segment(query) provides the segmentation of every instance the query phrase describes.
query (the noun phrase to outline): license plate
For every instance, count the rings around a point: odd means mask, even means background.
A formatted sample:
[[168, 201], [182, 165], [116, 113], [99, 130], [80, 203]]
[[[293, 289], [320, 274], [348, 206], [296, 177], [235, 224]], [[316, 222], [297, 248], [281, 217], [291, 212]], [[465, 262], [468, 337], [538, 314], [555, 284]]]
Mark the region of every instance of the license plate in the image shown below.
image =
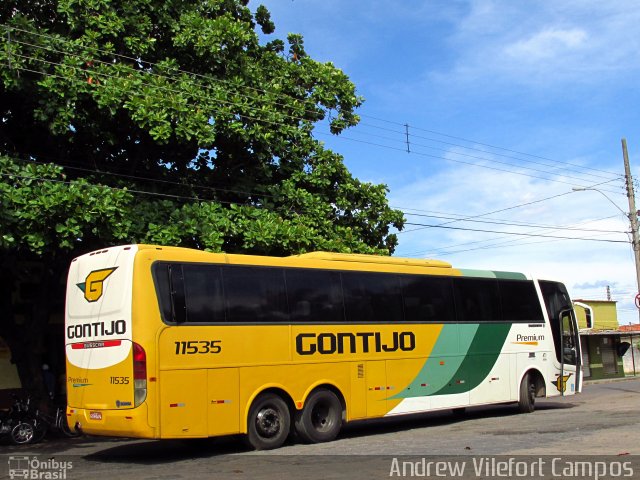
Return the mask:
[[90, 412], [89, 417], [90, 419], [95, 420], [102, 420], [102, 412]]

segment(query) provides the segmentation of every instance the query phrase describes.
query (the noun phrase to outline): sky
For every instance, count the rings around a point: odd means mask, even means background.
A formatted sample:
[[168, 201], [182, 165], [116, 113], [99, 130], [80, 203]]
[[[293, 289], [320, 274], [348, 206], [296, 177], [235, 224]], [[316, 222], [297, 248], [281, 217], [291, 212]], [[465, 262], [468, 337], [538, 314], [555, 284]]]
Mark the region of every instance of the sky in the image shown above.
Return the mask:
[[633, 300], [638, 290], [631, 244], [621, 139], [627, 139], [632, 176], [640, 181], [640, 33], [640, 3], [623, 0], [596, 1], [426, 0], [265, 0], [249, 4], [254, 10], [261, 2], [270, 10], [276, 29], [272, 37], [285, 38], [288, 32], [303, 34], [307, 53], [317, 61], [333, 63], [347, 74], [366, 101], [358, 110], [360, 124], [334, 137], [321, 125], [316, 130], [316, 137], [342, 156], [347, 167], [360, 180], [388, 185], [390, 205], [404, 211], [407, 223], [399, 237], [395, 256], [441, 259], [461, 268], [516, 271], [565, 283], [573, 299], [606, 300], [609, 286], [611, 299], [617, 301], [619, 324], [638, 323], [639, 316]]

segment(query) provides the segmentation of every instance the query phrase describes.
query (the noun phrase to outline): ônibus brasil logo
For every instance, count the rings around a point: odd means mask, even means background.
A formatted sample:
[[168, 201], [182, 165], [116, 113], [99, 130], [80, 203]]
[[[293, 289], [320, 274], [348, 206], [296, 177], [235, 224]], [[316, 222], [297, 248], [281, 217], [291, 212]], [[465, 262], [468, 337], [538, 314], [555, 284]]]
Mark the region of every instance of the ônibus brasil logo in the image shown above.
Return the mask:
[[100, 299], [103, 294], [103, 282], [119, 267], [117, 267], [95, 270], [89, 273], [85, 279], [85, 282], [77, 284], [78, 288], [84, 293], [84, 297], [87, 302], [95, 302]]

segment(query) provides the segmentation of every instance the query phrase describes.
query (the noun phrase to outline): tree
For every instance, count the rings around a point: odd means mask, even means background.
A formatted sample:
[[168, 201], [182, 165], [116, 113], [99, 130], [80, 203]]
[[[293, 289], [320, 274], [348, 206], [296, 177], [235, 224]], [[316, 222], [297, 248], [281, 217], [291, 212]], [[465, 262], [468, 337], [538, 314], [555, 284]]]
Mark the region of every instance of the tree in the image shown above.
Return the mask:
[[[43, 266], [38, 281], [43, 292], [56, 292], [41, 282], [59, 283], [72, 256], [115, 243], [144, 242], [197, 247], [207, 250], [281, 255], [316, 250], [385, 254], [392, 253], [398, 241], [390, 229], [402, 229], [403, 213], [389, 208], [386, 187], [359, 181], [350, 174], [340, 155], [328, 150], [312, 134], [320, 124], [335, 134], [359, 122], [355, 110], [363, 103], [346, 75], [331, 63], [319, 63], [307, 55], [302, 36], [290, 33], [285, 41], [272, 37], [275, 27], [266, 8], [260, 5], [253, 12], [243, 0], [6, 0], [0, 6], [0, 176], [0, 253], [6, 278], [16, 279], [24, 262], [38, 260]], [[15, 359], [24, 357], [17, 350], [38, 351], [42, 327], [50, 300], [43, 297], [20, 329], [11, 319], [0, 322], [0, 335], [7, 337]], [[5, 313], [16, 309], [6, 290], [2, 302]], [[21, 328], [32, 332], [26, 343], [17, 341]], [[9, 291], [15, 295], [16, 281], [10, 279]]]

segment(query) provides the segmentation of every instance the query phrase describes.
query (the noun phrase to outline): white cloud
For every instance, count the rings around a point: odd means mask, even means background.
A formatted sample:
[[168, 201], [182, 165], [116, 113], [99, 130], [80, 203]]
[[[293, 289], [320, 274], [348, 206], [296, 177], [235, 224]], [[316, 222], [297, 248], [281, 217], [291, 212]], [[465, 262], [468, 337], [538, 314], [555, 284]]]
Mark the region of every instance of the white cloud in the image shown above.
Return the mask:
[[635, 2], [614, 1], [610, 2], [576, 1], [537, 3], [535, 9], [528, 3], [503, 0], [477, 0], [471, 2], [467, 13], [454, 28], [449, 39], [451, 46], [459, 53], [454, 68], [437, 72], [433, 77], [445, 82], [476, 82], [483, 79], [498, 83], [515, 82], [526, 85], [543, 84], [590, 83], [606, 75], [623, 72], [637, 72], [640, 68], [640, 37], [628, 34], [635, 31], [640, 20], [640, 9]]
[[564, 29], [545, 29], [524, 40], [520, 40], [513, 44], [506, 46], [505, 53], [516, 61], [522, 61], [529, 62], [543, 59], [546, 60], [561, 55], [571, 54], [585, 46], [585, 42], [589, 36], [584, 30], [576, 28], [565, 30]]

